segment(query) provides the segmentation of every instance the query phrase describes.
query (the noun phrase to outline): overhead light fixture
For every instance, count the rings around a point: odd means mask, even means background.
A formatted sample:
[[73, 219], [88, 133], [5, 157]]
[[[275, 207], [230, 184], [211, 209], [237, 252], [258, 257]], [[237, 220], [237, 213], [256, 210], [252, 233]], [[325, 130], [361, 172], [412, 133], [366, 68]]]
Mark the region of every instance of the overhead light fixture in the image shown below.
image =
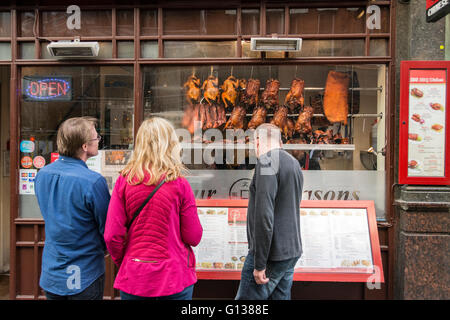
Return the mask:
[[301, 51], [302, 40], [301, 38], [251, 38], [251, 50], [254, 51]]
[[78, 40], [74, 41], [62, 41], [52, 42], [48, 44], [47, 49], [49, 53], [52, 57], [59, 58], [94, 58], [98, 56], [99, 50], [99, 42], [82, 42]]

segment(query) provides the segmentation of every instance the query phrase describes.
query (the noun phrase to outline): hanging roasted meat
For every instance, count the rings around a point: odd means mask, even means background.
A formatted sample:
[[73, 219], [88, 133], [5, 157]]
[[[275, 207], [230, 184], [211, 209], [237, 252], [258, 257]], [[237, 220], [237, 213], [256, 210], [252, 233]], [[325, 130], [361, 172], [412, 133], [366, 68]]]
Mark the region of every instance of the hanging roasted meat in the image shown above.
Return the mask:
[[206, 112], [206, 118], [205, 129], [208, 129], [215, 128], [215, 126], [217, 118], [217, 109], [215, 104], [211, 104], [213, 105], [209, 105], [205, 106]]
[[258, 93], [259, 95], [260, 81], [257, 79], [249, 79], [247, 83], [246, 84], [245, 90], [241, 96], [241, 102], [248, 107], [251, 106], [255, 106], [259, 103], [259, 98]]
[[311, 121], [314, 111], [314, 109], [310, 106], [305, 106], [301, 112], [300, 112], [299, 116], [295, 125], [295, 131], [302, 134], [306, 134], [311, 132], [312, 130]]
[[279, 93], [280, 83], [279, 81], [274, 79], [269, 79], [271, 80], [267, 80], [265, 89], [262, 94], [261, 97], [261, 101], [264, 106], [268, 109], [271, 109], [277, 106], [278, 106], [279, 102], [278, 93]]
[[325, 132], [321, 130], [316, 130], [313, 132], [314, 138], [314, 143], [317, 144], [332, 144], [334, 143], [333, 136], [333, 130], [331, 129], [329, 129], [325, 131]]
[[288, 108], [285, 106], [279, 106], [275, 112], [274, 116], [270, 123], [275, 125], [279, 127], [284, 138], [291, 138], [294, 132], [294, 125], [292, 121], [293, 120], [288, 119], [287, 114], [288, 116]]
[[194, 104], [199, 103], [201, 93], [200, 86], [200, 79], [194, 75], [191, 75], [188, 79], [184, 84], [183, 87], [187, 89], [186, 92], [186, 98], [189, 104]]
[[217, 115], [216, 122], [214, 128], [218, 128], [219, 127], [225, 123], [226, 123], [226, 113], [224, 107], [221, 105], [217, 105], [216, 110], [217, 108]]
[[292, 113], [293, 113], [304, 106], [304, 98], [303, 94], [304, 84], [304, 80], [297, 78], [295, 78], [292, 82], [290, 90], [286, 96], [285, 101], [285, 105], [287, 105]]
[[[194, 131], [193, 126], [193, 122], [195, 109], [193, 105], [189, 104], [185, 109], [181, 124], [184, 128], [188, 129], [188, 130], [192, 135]], [[192, 133], [191, 131], [192, 128]]]
[[252, 117], [248, 125], [248, 129], [255, 129], [266, 121], [267, 109], [264, 107], [258, 106], [260, 107], [255, 108], [253, 112]]
[[202, 87], [204, 99], [208, 102], [209, 106], [213, 103], [218, 103], [219, 91], [218, 78], [211, 75], [204, 82]]
[[[285, 143], [288, 144], [307, 144], [307, 142], [305, 138], [301, 136], [300, 138], [292, 139], [289, 140]], [[293, 150], [291, 150], [290, 153], [298, 160], [302, 159], [304, 156], [305, 151], [297, 149]]]
[[348, 109], [348, 95], [349, 83], [350, 79], [348, 74], [334, 71], [330, 71], [328, 74], [326, 83], [324, 99], [324, 113], [327, 118], [330, 122], [341, 122], [347, 125]]
[[244, 129], [244, 122], [246, 114], [246, 111], [244, 107], [240, 106], [235, 106], [224, 128], [227, 129]]
[[226, 108], [230, 107], [234, 107], [236, 105], [236, 101], [238, 97], [239, 80], [237, 79], [233, 76], [229, 76], [224, 82], [222, 86], [221, 87], [222, 91], [221, 98]]

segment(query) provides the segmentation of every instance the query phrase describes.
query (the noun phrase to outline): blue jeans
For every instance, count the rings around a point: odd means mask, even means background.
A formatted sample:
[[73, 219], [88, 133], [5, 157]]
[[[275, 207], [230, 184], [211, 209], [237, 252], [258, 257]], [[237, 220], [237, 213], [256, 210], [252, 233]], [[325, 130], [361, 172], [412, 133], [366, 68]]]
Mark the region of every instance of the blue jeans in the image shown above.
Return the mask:
[[104, 274], [97, 279], [88, 287], [83, 291], [77, 294], [64, 296], [58, 295], [45, 291], [45, 293], [47, 300], [103, 300], [105, 274]]
[[192, 300], [193, 290], [194, 285], [192, 285], [187, 287], [182, 291], [173, 295], [156, 297], [145, 297], [129, 294], [123, 291], [120, 291], [120, 294], [121, 300]]
[[241, 279], [235, 300], [291, 300], [291, 291], [293, 280], [294, 268], [299, 257], [281, 261], [268, 261], [266, 268], [266, 277], [269, 278], [269, 283], [261, 285], [257, 284], [253, 276], [254, 266], [254, 255], [249, 253], [246, 258], [241, 274]]

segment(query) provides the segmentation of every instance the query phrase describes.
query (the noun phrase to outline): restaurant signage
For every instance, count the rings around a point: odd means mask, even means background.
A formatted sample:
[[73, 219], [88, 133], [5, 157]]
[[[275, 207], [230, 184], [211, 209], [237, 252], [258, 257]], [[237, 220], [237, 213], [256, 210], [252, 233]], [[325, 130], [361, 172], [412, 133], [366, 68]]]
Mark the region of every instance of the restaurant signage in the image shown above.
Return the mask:
[[72, 78], [67, 76], [63, 77], [53, 77], [55, 76], [44, 77], [40, 76], [38, 77], [27, 76], [23, 78], [22, 85], [22, 91], [25, 101], [68, 101], [72, 100]]
[[429, 22], [435, 22], [437, 21], [449, 13], [450, 13], [450, 0], [427, 0], [426, 3], [426, 21]]

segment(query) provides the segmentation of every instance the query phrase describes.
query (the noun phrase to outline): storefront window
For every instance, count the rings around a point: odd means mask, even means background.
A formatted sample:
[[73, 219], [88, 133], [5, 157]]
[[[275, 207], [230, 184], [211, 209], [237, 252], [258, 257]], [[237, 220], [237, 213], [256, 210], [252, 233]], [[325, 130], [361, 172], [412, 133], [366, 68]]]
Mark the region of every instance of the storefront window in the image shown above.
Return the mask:
[[141, 10], [140, 13], [140, 33], [142, 36], [157, 35], [158, 33], [158, 25], [157, 10]]
[[259, 9], [242, 9], [241, 12], [241, 22], [242, 20], [241, 33], [244, 35], [258, 35], [259, 33], [260, 15]]
[[236, 41], [164, 41], [164, 58], [211, 58], [236, 57]]
[[33, 35], [33, 30], [35, 18], [34, 12], [32, 11], [28, 11], [24, 12], [20, 12], [19, 16], [19, 23], [18, 36], [25, 37], [32, 37]]
[[116, 13], [117, 27], [117, 31], [116, 31], [118, 36], [133, 36], [134, 32], [134, 14], [133, 10], [117, 10]]
[[11, 23], [10, 12], [0, 12], [0, 37], [10, 37], [11, 35]]
[[290, 9], [290, 34], [333, 34], [356, 33], [365, 33], [365, 8], [328, 8], [306, 9], [300, 8], [298, 9]]
[[45, 11], [41, 12], [41, 20], [42, 36], [112, 36], [112, 12], [109, 10], [103, 10], [95, 11], [83, 10], [81, 14], [82, 23], [81, 24], [81, 29], [76, 29], [70, 30], [67, 26], [67, 15], [66, 11]]
[[271, 34], [284, 34], [285, 17], [285, 13], [284, 9], [267, 9], [266, 12], [266, 33], [270, 35]]
[[[264, 108], [261, 98], [269, 79], [279, 80], [278, 104], [268, 110], [261, 123], [274, 121], [283, 131], [284, 148], [298, 160], [304, 171], [305, 179], [303, 199], [320, 200], [375, 200], [378, 218], [384, 217], [385, 196], [385, 159], [382, 153], [385, 141], [384, 119], [385, 109], [386, 67], [381, 65], [196, 65], [192, 66], [161, 66], [144, 68], [144, 117], [161, 116], [171, 121], [176, 127], [183, 145], [183, 161], [191, 171], [188, 177], [197, 198], [245, 198], [256, 161], [252, 144], [252, 135], [248, 125], [254, 118], [255, 106], [239, 104], [245, 109], [243, 116], [232, 119], [236, 106], [225, 104], [227, 95], [222, 96], [225, 80], [232, 76], [238, 79], [256, 79], [260, 81], [260, 107]], [[298, 106], [284, 114], [278, 111], [284, 108], [286, 98], [295, 78], [304, 80], [304, 107]], [[206, 80], [205, 90], [209, 85], [208, 80], [217, 79], [220, 90], [216, 102], [208, 103], [212, 97], [203, 89], [197, 97], [190, 89], [197, 85], [192, 80], [192, 76], [198, 77], [201, 88]], [[326, 100], [326, 87], [330, 95], [337, 90], [344, 90], [341, 98], [347, 109], [341, 111], [341, 120], [328, 119], [337, 102]], [[291, 123], [304, 125], [300, 115], [304, 115], [307, 106], [311, 106], [313, 114], [304, 129], [289, 130], [283, 124]], [[340, 76], [337, 86], [328, 78], [336, 74]], [[194, 121], [199, 121], [199, 126], [195, 127]], [[242, 91], [237, 90], [238, 96], [242, 96]]]
[[302, 40], [302, 47], [301, 51], [297, 52], [293, 52], [289, 53], [289, 57], [297, 58], [298, 57], [325, 57], [330, 56], [334, 57], [341, 56], [365, 56], [365, 43], [364, 39], [356, 39], [334, 40], [308, 40]]
[[98, 119], [98, 133], [103, 137], [98, 148], [102, 150], [96, 161], [92, 160], [91, 168], [102, 173], [106, 177], [111, 190], [118, 172], [105, 166], [117, 163], [121, 164], [124, 160], [124, 150], [131, 150], [133, 143], [134, 103], [133, 68], [128, 66], [102, 66], [52, 67], [22, 67], [22, 85], [20, 129], [20, 141], [19, 186], [19, 216], [23, 218], [40, 218], [40, 213], [34, 194], [34, 190], [27, 179], [34, 176], [42, 165], [51, 163], [55, 159], [57, 151], [56, 138], [59, 125], [68, 118], [82, 116], [90, 116]]
[[163, 26], [164, 34], [169, 35], [228, 35], [236, 33], [236, 15], [237, 11], [234, 9], [229, 10], [164, 10]]
[[11, 44], [8, 42], [0, 42], [0, 60], [11, 60]]
[[34, 59], [35, 51], [35, 43], [33, 42], [23, 42], [19, 44], [19, 55], [20, 59]]

